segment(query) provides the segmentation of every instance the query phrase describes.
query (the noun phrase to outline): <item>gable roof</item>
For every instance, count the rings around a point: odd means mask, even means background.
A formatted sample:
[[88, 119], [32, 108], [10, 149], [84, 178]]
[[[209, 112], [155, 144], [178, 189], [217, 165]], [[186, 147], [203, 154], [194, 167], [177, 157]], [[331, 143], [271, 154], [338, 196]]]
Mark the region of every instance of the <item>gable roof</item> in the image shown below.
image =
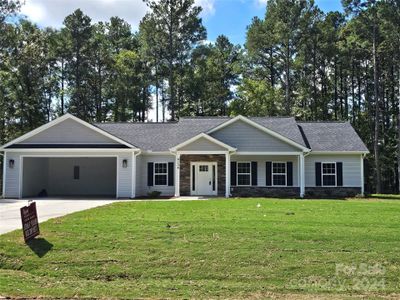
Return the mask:
[[[237, 119], [238, 117], [233, 118], [229, 117], [182, 117], [178, 122], [156, 123], [95, 123], [94, 125], [137, 146], [139, 148], [144, 150], [157, 152], [166, 151], [202, 133], [207, 133], [215, 131], [222, 125]], [[240, 116], [241, 119], [248, 119], [253, 125], [262, 127], [265, 131], [272, 132], [275, 136], [280, 135], [283, 139], [290, 140], [292, 144], [298, 144], [300, 148], [307, 148], [301, 134], [293, 117], [260, 117], [248, 118]]]
[[231, 147], [231, 146], [224, 143], [213, 137], [209, 136], [209, 135], [204, 133], [200, 133], [200, 134], [189, 139], [182, 143], [171, 148], [169, 149], [172, 151], [176, 151], [181, 148], [189, 145], [192, 143], [201, 139], [205, 139], [210, 142], [223, 148], [224, 148], [229, 151], [236, 151], [236, 148]]
[[306, 143], [308, 143], [313, 152], [362, 152], [366, 153], [369, 152], [367, 148], [359, 136], [349, 122], [298, 122], [298, 126], [303, 133]]
[[[0, 147], [0, 149], [7, 148], [17, 143], [20, 143], [45, 131], [49, 129], [58, 124], [67, 120], [72, 120], [94, 131], [95, 132], [100, 134], [116, 142], [126, 146], [130, 148], [136, 148], [134, 145], [127, 142], [118, 137], [107, 132], [70, 114], [66, 114], [29, 132], [11, 141]], [[62, 140], [59, 141], [62, 142]]]
[[[179, 122], [157, 123], [100, 123], [90, 124], [69, 114], [66, 114], [2, 146], [0, 150], [24, 141], [67, 119], [73, 120], [117, 142], [130, 148], [156, 152], [166, 152], [187, 141], [206, 136], [212, 138], [208, 134], [226, 126], [237, 120], [241, 120], [292, 145], [296, 145], [304, 151], [310, 149], [314, 152], [346, 152], [369, 153], [367, 148], [349, 122], [296, 122], [293, 117], [252, 117], [248, 118], [240, 116], [234, 118], [226, 117], [195, 117], [181, 118]], [[229, 149], [232, 145], [224, 144], [225, 148]]]
[[239, 116], [232, 118], [226, 122], [225, 122], [207, 132], [212, 133], [230, 125], [231, 124], [240, 120], [250, 125], [291, 145], [301, 149], [305, 151], [309, 150], [305, 143], [299, 130], [297, 127], [297, 123], [293, 117], [252, 117], [248, 118], [240, 115]]

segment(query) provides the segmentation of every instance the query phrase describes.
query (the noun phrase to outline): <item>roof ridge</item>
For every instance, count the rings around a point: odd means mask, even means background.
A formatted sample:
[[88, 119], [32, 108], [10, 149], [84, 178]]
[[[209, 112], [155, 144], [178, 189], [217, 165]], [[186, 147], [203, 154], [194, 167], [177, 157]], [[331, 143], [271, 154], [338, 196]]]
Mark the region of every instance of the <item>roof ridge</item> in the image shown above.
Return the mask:
[[330, 124], [341, 123], [349, 123], [349, 121], [296, 121], [296, 122], [301, 124], [308, 123], [326, 123]]
[[274, 119], [289, 118], [294, 119], [294, 117], [292, 116], [254, 116], [250, 117], [246, 117], [251, 119], [253, 118], [257, 118], [270, 119]]
[[90, 124], [95, 125], [102, 124], [100, 125], [107, 124], [113, 125], [128, 124], [164, 124], [175, 124], [180, 123], [177, 121], [170, 121], [166, 122], [95, 122]]
[[184, 116], [180, 117], [180, 119], [230, 119], [233, 117], [227, 116]]

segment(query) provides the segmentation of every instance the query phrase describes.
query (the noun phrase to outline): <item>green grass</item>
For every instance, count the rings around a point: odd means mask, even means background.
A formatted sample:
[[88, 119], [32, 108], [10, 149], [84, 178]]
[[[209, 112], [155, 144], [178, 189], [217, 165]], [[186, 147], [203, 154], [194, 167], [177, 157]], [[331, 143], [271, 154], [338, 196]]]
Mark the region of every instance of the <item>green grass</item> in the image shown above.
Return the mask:
[[[341, 298], [363, 295], [369, 298], [388, 296], [400, 297], [400, 201], [386, 200], [283, 200], [261, 199], [233, 199], [229, 200], [174, 202], [123, 202], [76, 213], [41, 224], [42, 237], [29, 247], [24, 244], [21, 231], [15, 231], [0, 237], [0, 296], [48, 297], [129, 298], [265, 298], [271, 297], [297, 299], [311, 296]], [[366, 274], [335, 274], [337, 264], [357, 268], [356, 272], [361, 272], [364, 266], [376, 266], [385, 268], [382, 273]]]

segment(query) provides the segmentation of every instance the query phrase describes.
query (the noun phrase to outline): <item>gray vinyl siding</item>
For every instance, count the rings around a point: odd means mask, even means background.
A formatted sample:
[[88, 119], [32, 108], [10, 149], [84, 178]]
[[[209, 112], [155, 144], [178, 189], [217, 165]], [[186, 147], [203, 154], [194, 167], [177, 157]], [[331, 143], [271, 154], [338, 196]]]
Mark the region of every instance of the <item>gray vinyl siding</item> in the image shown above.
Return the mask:
[[[118, 157], [117, 161], [117, 197], [122, 198], [130, 198], [132, 194], [132, 153], [114, 152], [113, 153], [107, 152], [70, 152], [66, 151], [65, 153], [58, 152], [55, 154], [59, 156], [66, 155], [73, 155], [76, 157], [83, 157], [92, 155], [96, 155], [96, 157], [103, 157], [116, 156]], [[14, 168], [10, 170], [8, 163], [6, 165], [6, 174], [5, 197], [10, 198], [20, 198], [20, 191], [22, 175], [21, 171], [21, 156], [26, 155], [30, 156], [35, 155], [44, 157], [53, 155], [56, 153], [40, 152], [31, 153], [27, 151], [26, 152], [20, 151], [22, 152], [6, 152], [7, 160], [14, 159], [15, 163]], [[128, 163], [127, 168], [122, 168], [122, 163], [123, 159], [127, 159]]]
[[[132, 161], [132, 153], [122, 153], [118, 155], [117, 164], [117, 172], [118, 180], [117, 189], [118, 197], [121, 198], [130, 198], [132, 195], [132, 166], [133, 168]], [[126, 168], [123, 168], [122, 165], [124, 159], [126, 159], [128, 164]]]
[[315, 155], [311, 154], [305, 157], [305, 187], [315, 187], [315, 162], [343, 162], [343, 187], [361, 187], [361, 155], [351, 155], [347, 154], [337, 155]]
[[216, 144], [210, 141], [205, 138], [199, 138], [199, 139], [179, 149], [179, 151], [226, 151], [227, 149]]
[[140, 154], [142, 155], [137, 156], [137, 162], [136, 185], [137, 187], [136, 192], [136, 196], [140, 197], [141, 196], [147, 196], [148, 193], [152, 191], [160, 191], [162, 196], [173, 196], [175, 192], [175, 187], [166, 185], [167, 186], [147, 186], [147, 163], [150, 162], [156, 163], [157, 162], [166, 162], [164, 163], [173, 162], [174, 164], [174, 174], [176, 177], [175, 162], [175, 155], [146, 155]]
[[102, 134], [91, 129], [71, 119], [67, 119], [21, 142], [21, 144], [38, 143], [83, 143], [87, 144], [96, 143], [109, 143], [116, 144], [117, 142], [107, 137]]
[[263, 156], [259, 155], [255, 156], [251, 155], [231, 155], [231, 161], [242, 162], [248, 162], [257, 161], [257, 175], [258, 179], [257, 181], [258, 185], [256, 186], [265, 187], [266, 185], [266, 161], [279, 162], [293, 162], [293, 186], [299, 186], [298, 175], [298, 156], [281, 156], [277, 155], [271, 156]]
[[[19, 176], [20, 172], [19, 171], [21, 163], [19, 155], [15, 155], [14, 153], [6, 153], [6, 160], [5, 179], [4, 196], [7, 198], [19, 198], [19, 180], [20, 182]], [[12, 169], [9, 168], [9, 162], [10, 158], [14, 160], [14, 168]]]
[[226, 144], [231, 146], [237, 148], [237, 151], [253, 151], [258, 152], [262, 151], [267, 152], [271, 151], [282, 152], [288, 152], [299, 151], [299, 149], [284, 142], [275, 137], [256, 128], [242, 121], [237, 121], [217, 131], [210, 134], [210, 135]]

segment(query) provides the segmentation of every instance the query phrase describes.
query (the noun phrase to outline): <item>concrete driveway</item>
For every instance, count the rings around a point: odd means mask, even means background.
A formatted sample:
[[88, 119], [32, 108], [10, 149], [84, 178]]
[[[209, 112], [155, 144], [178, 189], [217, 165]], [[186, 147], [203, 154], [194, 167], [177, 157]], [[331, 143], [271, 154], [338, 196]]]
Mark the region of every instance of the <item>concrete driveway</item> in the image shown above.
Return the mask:
[[[115, 202], [118, 200], [111, 200], [107, 199], [103, 200], [93, 199], [41, 199], [36, 201], [39, 223], [49, 219], [65, 215], [74, 212], [84, 210], [103, 205]], [[20, 213], [20, 208], [28, 204], [28, 200], [20, 200], [0, 199], [0, 235], [17, 229], [22, 229]]]

